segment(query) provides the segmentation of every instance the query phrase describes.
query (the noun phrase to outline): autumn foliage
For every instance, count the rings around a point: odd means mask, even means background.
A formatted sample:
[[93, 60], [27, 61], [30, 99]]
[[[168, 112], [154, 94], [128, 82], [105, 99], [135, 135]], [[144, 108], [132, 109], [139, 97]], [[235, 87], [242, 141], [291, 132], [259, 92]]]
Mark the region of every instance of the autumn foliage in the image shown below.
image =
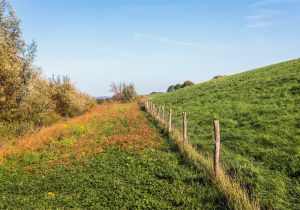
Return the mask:
[[0, 139], [5, 136], [5, 138], [12, 134], [21, 134], [38, 126], [50, 124], [61, 117], [71, 117], [79, 115], [92, 107], [96, 103], [93, 99], [77, 90], [68, 77], [58, 78], [46, 79], [42, 74], [41, 70], [33, 65], [36, 51], [36, 45], [34, 42], [28, 45], [23, 39], [20, 27], [20, 21], [11, 6], [4, 0], [0, 0]]

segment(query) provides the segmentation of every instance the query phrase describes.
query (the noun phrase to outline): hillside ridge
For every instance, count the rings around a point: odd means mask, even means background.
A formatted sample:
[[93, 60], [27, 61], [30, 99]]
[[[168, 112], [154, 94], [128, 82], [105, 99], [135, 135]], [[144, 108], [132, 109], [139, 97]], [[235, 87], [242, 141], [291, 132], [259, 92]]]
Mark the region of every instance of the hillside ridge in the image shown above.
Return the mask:
[[294, 209], [299, 207], [300, 188], [294, 186], [299, 186], [300, 162], [300, 107], [300, 59], [275, 64], [241, 73], [212, 80], [179, 90], [175, 92], [154, 95], [150, 97], [156, 105], [163, 106], [167, 109], [171, 109], [175, 119], [174, 124], [181, 127], [181, 113], [186, 110], [188, 117], [188, 130], [190, 142], [197, 148], [210, 156], [213, 151], [213, 131], [212, 122], [215, 118], [221, 121], [221, 131], [222, 153], [221, 160], [228, 173], [240, 180], [243, 186], [254, 196], [262, 200], [262, 207], [280, 209], [285, 208]]

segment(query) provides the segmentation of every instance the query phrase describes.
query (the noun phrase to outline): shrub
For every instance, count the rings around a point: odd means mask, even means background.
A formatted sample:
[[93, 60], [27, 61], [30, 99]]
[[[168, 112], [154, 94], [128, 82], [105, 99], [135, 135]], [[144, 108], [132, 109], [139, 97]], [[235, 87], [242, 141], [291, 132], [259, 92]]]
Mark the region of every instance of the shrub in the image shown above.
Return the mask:
[[91, 98], [87, 95], [76, 90], [75, 86], [70, 82], [70, 78], [66, 76], [62, 77], [62, 80], [59, 76], [55, 78], [54, 76], [49, 80], [50, 82], [50, 90], [51, 98], [55, 105], [55, 111], [61, 115], [65, 117], [71, 117], [79, 115], [88, 110], [96, 104], [96, 100]]
[[133, 83], [129, 84], [123, 83], [125, 82], [117, 84], [113, 82], [111, 85], [111, 92], [115, 93], [113, 94], [115, 95], [111, 98], [115, 101], [129, 102], [135, 100], [138, 95], [135, 89], [135, 87]]
[[26, 121], [32, 121], [34, 125], [47, 125], [52, 123], [56, 119], [60, 119], [57, 113], [54, 111], [55, 105], [51, 98], [51, 95], [49, 89], [49, 81], [37, 75], [32, 80], [29, 85], [29, 87], [24, 98], [21, 103], [21, 106], [23, 111], [18, 113], [19, 120]]
[[135, 84], [128, 84], [130, 85], [125, 85], [125, 87], [124, 87], [122, 92], [124, 97], [124, 102], [127, 102], [132, 101], [136, 99], [137, 95], [134, 85]]

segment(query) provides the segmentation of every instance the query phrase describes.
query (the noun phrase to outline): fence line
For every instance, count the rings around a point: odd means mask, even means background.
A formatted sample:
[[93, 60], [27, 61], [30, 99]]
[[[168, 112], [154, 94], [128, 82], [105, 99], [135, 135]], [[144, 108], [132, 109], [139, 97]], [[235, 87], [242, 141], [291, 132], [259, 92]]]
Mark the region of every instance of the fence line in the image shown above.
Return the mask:
[[[219, 170], [220, 166], [219, 167], [220, 157], [220, 144], [221, 146], [220, 137], [220, 125], [219, 120], [215, 120], [213, 123], [214, 129], [215, 130], [214, 135], [215, 140], [214, 159], [214, 166], [213, 164], [214, 171], [214, 175], [216, 178], [219, 174]], [[154, 103], [148, 101], [143, 103], [146, 109], [146, 111], [156, 117], [162, 125], [165, 125], [164, 107], [157, 106], [156, 107]], [[183, 141], [185, 144], [189, 144], [188, 133], [188, 125], [187, 127], [188, 122], [187, 117], [187, 112], [182, 112], [182, 137]], [[172, 113], [171, 109], [169, 109], [168, 113], [168, 125], [167, 123], [168, 132], [171, 133], [175, 130], [173, 129], [180, 129], [175, 125], [171, 123], [177, 123], [174, 121], [175, 122], [171, 121], [174, 120], [179, 119], [177, 118], [172, 118]], [[150, 103], [151, 110], [149, 110], [149, 105]]]
[[[234, 180], [225, 172], [224, 168], [220, 166], [220, 146], [221, 148], [220, 123], [218, 119], [213, 121], [215, 145], [214, 146], [214, 150], [213, 161], [209, 159], [199, 151], [195, 150], [189, 142], [188, 137], [188, 124], [187, 113], [185, 112], [182, 113], [182, 128], [177, 123], [178, 118], [172, 118], [172, 112], [169, 108], [168, 113], [168, 122], [169, 123], [165, 124], [164, 107], [155, 106], [152, 102], [147, 102], [141, 103], [146, 107], [146, 111], [160, 122], [167, 130], [173, 137], [180, 148], [180, 150], [184, 153], [193, 161], [199, 162], [205, 166], [208, 171], [217, 183], [222, 190], [234, 209], [260, 209], [258, 200], [254, 198], [250, 199], [248, 194], [246, 190], [241, 187], [241, 185]], [[152, 104], [150, 111], [148, 108], [149, 104]]]

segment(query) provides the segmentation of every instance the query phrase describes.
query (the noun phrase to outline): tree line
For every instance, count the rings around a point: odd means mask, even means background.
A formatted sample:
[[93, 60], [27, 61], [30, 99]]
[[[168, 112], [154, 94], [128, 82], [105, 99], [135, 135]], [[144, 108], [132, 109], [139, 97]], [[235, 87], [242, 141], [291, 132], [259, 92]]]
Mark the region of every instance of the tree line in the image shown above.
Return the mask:
[[95, 100], [86, 94], [79, 91], [76, 88], [71, 82], [69, 77], [65, 76], [61, 77], [59, 76], [48, 79], [42, 74], [42, 70], [33, 65], [36, 54], [36, 46], [35, 42], [28, 44], [24, 41], [20, 27], [20, 21], [10, 4], [5, 0], [0, 0], [0, 132], [6, 124], [25, 124], [31, 127], [45, 125], [52, 123], [61, 117], [71, 117], [79, 115], [88, 110], [96, 104]]
[[173, 92], [178, 90], [189, 86], [193, 86], [195, 84], [191, 81], [188, 80], [186, 81], [182, 84], [178, 84], [169, 86], [167, 90], [167, 92]]

